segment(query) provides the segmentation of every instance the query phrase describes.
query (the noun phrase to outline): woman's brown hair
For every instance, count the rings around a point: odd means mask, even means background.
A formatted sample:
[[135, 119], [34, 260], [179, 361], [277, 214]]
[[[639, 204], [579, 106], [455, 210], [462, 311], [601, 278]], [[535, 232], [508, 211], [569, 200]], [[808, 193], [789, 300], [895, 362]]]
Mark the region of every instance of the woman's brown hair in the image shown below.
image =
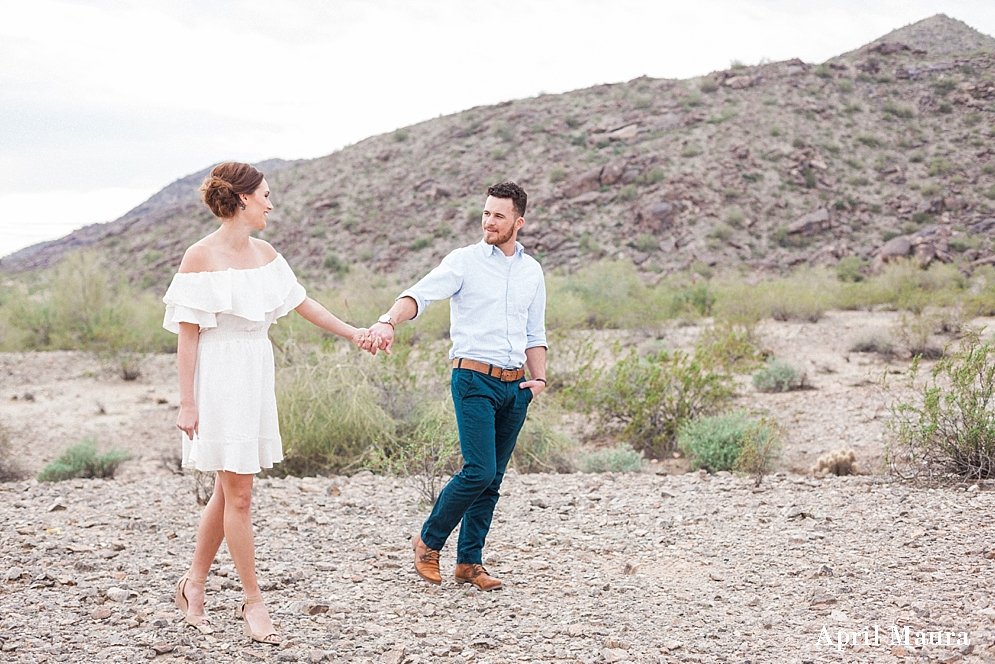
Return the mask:
[[216, 217], [227, 219], [234, 217], [238, 209], [243, 206], [239, 194], [252, 194], [258, 187], [264, 178], [263, 173], [250, 164], [235, 162], [225, 162], [214, 167], [209, 175], [204, 181], [200, 188], [204, 202]]

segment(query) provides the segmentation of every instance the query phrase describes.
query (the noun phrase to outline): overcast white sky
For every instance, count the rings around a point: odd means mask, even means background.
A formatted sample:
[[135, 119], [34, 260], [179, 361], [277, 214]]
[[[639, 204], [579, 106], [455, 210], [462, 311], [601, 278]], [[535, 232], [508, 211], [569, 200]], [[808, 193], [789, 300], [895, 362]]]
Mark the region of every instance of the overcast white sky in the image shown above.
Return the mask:
[[666, 0], [367, 0], [0, 0], [0, 256], [91, 222], [115, 219], [173, 180], [222, 160], [317, 157], [374, 134], [479, 105], [640, 77], [688, 78], [728, 67], [733, 58], [748, 63], [797, 57], [815, 63], [865, 44], [891, 30], [941, 12], [995, 35], [993, 0], [697, 0], [689, 3]]

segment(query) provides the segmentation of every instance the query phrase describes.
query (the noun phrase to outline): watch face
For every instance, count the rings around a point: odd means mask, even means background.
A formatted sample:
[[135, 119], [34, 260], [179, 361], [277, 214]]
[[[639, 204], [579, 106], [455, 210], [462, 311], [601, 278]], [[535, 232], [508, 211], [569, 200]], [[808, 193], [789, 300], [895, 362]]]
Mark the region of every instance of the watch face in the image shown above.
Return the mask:
[[379, 317], [378, 322], [386, 324], [390, 324], [391, 320], [391, 318], [388, 314], [384, 314]]

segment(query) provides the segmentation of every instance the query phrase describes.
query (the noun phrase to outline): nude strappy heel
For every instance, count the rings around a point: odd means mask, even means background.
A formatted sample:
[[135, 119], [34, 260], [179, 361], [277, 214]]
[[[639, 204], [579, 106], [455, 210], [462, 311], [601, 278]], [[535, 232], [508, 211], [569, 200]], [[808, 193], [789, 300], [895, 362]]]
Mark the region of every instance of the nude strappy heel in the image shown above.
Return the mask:
[[176, 607], [184, 613], [184, 620], [188, 625], [197, 629], [202, 633], [211, 635], [214, 631], [209, 619], [204, 614], [196, 615], [189, 614], [189, 603], [185, 595], [185, 589], [188, 582], [199, 584], [206, 584], [206, 578], [200, 579], [196, 579], [186, 574], [177, 583], [175, 603]]
[[236, 608], [235, 613], [236, 619], [242, 619], [244, 623], [244, 634], [249, 637], [252, 641], [272, 645], [279, 645], [282, 641], [280, 635], [274, 631], [264, 634], [253, 633], [247, 619], [245, 613], [245, 609], [248, 604], [260, 603], [264, 598], [260, 595], [250, 597], [246, 597], [239, 607]]

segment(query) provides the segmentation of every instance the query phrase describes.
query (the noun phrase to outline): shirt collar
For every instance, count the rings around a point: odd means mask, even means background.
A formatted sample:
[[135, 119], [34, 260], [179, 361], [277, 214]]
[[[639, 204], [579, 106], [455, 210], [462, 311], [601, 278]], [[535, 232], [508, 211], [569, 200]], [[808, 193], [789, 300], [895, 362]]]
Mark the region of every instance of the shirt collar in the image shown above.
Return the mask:
[[[492, 256], [500, 252], [503, 257], [503, 253], [494, 245], [489, 245], [483, 239], [477, 244], [481, 247], [482, 251], [485, 256]], [[516, 257], [523, 255], [524, 249], [522, 244], [516, 240], [515, 245], [515, 253], [512, 255]]]

